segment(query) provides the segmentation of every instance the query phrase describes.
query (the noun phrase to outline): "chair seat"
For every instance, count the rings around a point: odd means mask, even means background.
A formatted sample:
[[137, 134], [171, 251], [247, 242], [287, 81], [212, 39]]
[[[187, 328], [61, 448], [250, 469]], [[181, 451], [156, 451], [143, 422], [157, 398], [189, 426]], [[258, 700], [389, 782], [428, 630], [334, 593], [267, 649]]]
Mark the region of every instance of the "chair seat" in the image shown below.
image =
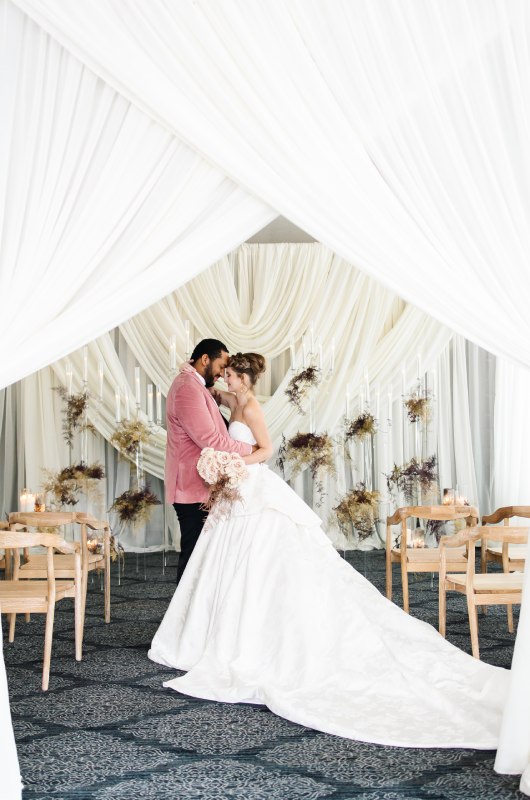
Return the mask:
[[[59, 578], [67, 578], [74, 576], [75, 564], [75, 555], [54, 554], [54, 568], [55, 576]], [[41, 573], [45, 575], [47, 570], [46, 555], [30, 555], [29, 560], [20, 567], [20, 577], [35, 577], [37, 576], [23, 575], [23, 573]], [[99, 563], [103, 568], [104, 564], [104, 555], [97, 553], [96, 554], [88, 553], [88, 570], [94, 569]]]
[[[521, 561], [526, 559], [527, 548], [527, 544], [509, 544], [508, 549], [508, 556], [510, 559], [521, 560]], [[497, 545], [490, 545], [486, 548], [488, 553], [494, 555], [502, 556], [502, 544]]]
[[[48, 580], [16, 581], [0, 581], [0, 610], [4, 613], [42, 608], [46, 606], [48, 595]], [[75, 590], [75, 582], [67, 580], [55, 580], [56, 601], [68, 596], [73, 598]]]
[[[419, 565], [417, 566], [432, 564], [438, 565], [440, 560], [440, 550], [437, 548], [407, 548], [407, 562]], [[466, 547], [456, 548], [446, 551], [446, 561], [448, 565], [452, 566], [456, 565], [466, 567], [467, 563]], [[397, 555], [401, 554], [400, 548], [395, 548], [392, 552]]]
[[[473, 588], [476, 593], [484, 593], [493, 592], [520, 593], [523, 587], [524, 573], [514, 572], [510, 573], [478, 573], [473, 576]], [[457, 590], [465, 589], [466, 583], [466, 574], [448, 574], [446, 578], [448, 582], [452, 583]]]

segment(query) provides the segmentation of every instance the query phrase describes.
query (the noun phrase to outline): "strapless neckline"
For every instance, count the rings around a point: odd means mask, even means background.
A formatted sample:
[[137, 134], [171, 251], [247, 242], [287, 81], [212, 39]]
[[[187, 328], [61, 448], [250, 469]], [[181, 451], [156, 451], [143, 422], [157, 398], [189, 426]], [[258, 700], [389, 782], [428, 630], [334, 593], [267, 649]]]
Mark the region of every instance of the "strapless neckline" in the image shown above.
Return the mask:
[[256, 444], [256, 441], [250, 428], [246, 423], [238, 420], [234, 420], [229, 423], [229, 434], [233, 440], [245, 442], [252, 445]]
[[233, 426], [234, 425], [240, 425], [250, 431], [251, 430], [249, 426], [245, 423], [239, 420], [229, 421], [229, 428]]

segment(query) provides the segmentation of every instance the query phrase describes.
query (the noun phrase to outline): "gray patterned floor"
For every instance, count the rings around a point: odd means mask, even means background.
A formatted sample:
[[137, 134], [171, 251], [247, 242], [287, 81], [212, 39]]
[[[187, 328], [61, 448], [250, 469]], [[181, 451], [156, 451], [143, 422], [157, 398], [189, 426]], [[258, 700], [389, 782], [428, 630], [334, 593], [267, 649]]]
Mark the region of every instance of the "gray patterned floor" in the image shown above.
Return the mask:
[[[44, 619], [35, 615], [27, 626], [19, 617], [15, 642], [4, 646], [15, 732], [25, 787], [24, 800], [51, 798], [114, 800], [160, 800], [170, 798], [217, 800], [236, 798], [243, 800], [317, 800], [321, 798], [367, 800], [446, 800], [521, 798], [516, 777], [496, 776], [492, 769], [494, 753], [465, 750], [416, 750], [367, 745], [312, 731], [279, 718], [260, 706], [218, 704], [185, 697], [162, 687], [162, 682], [177, 674], [149, 661], [145, 653], [174, 590], [175, 557], [172, 553], [164, 576], [161, 570], [162, 559], [160, 554], [143, 557], [128, 556], [125, 575], [119, 584], [113, 575], [111, 625], [102, 622], [103, 597], [97, 580], [89, 588], [83, 662], [74, 662], [73, 615], [68, 600], [58, 606], [49, 693], [39, 692]], [[514, 637], [508, 633], [503, 609], [493, 609], [479, 621], [482, 659], [503, 666], [510, 665]], [[411, 586], [411, 613], [436, 625], [437, 609], [437, 584], [428, 576], [416, 576]], [[449, 599], [448, 630], [452, 642], [469, 651], [469, 634], [464, 600], [457, 597]], [[351, 554], [352, 563], [382, 590], [384, 582], [384, 555], [380, 552]]]

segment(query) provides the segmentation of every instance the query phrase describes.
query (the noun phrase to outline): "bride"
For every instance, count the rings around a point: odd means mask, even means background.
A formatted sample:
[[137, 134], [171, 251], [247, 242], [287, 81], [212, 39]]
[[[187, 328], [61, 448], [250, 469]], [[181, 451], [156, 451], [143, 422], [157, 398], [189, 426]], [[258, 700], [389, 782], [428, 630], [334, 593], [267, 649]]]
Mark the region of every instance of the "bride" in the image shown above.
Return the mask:
[[480, 662], [447, 642], [433, 627], [404, 613], [339, 556], [321, 527], [321, 520], [281, 478], [263, 464], [273, 450], [261, 408], [252, 390], [266, 363], [261, 355], [239, 353], [231, 358], [226, 373], [229, 392], [221, 393], [221, 401], [231, 409], [230, 437], [257, 445], [256, 451], [244, 459], [248, 465], [248, 476], [240, 487], [242, 500], [233, 504], [230, 517], [205, 527], [148, 653], [151, 660], [188, 672], [164, 684], [181, 693], [210, 700], [266, 704], [274, 713], [300, 724], [332, 734], [373, 743], [402, 746], [494, 749], [497, 745], [509, 671]]

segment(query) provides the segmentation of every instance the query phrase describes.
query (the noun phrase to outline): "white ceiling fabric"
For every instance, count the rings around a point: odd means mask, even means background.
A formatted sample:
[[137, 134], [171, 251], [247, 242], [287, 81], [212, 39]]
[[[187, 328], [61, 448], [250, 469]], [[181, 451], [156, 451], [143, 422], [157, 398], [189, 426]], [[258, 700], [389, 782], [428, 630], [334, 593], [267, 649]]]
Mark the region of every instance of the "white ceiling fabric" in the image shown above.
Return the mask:
[[526, 98], [530, 90], [528, 43], [530, 8], [519, 0], [507, 4], [502, 0], [423, 1], [349, 0], [227, 0], [221, 3], [153, 0], [149, 5], [122, 0], [80, 4], [73, 0], [15, 0], [20, 6], [111, 85], [217, 166], [237, 184], [412, 303], [490, 351], [530, 364], [530, 328], [527, 312], [530, 299], [527, 258], [530, 247], [530, 174], [526, 144], [530, 134]]

